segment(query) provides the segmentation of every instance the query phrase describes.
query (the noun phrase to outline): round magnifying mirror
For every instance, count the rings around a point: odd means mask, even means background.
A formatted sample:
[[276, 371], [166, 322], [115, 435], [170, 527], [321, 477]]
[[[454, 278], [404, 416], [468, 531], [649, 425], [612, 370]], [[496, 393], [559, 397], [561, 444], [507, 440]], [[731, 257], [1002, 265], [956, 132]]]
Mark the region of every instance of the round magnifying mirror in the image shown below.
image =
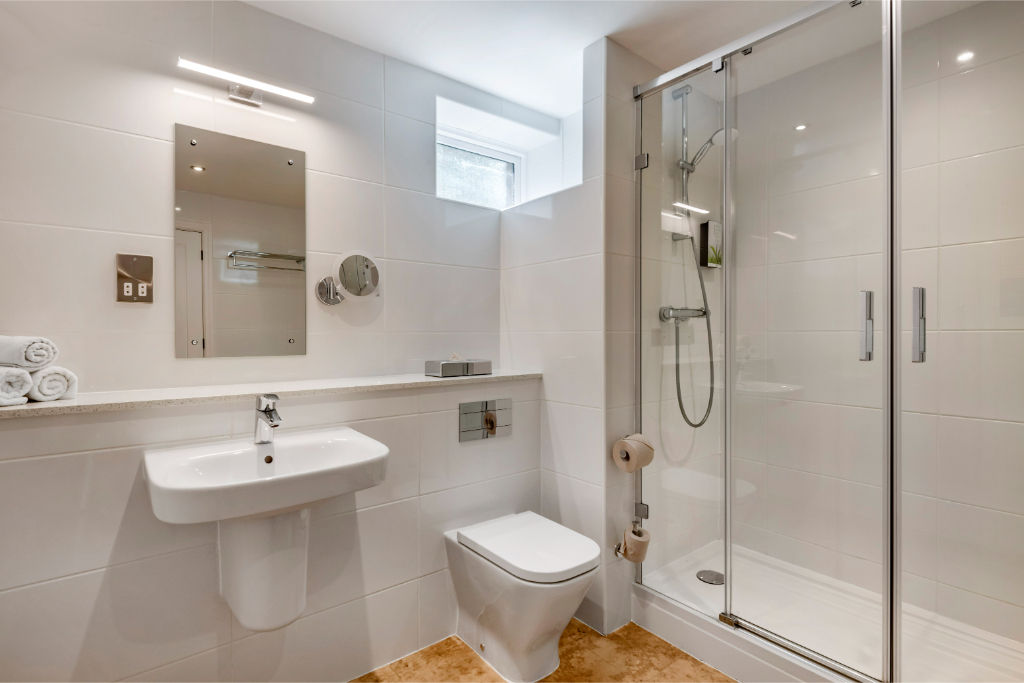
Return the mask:
[[338, 277], [340, 286], [349, 294], [355, 296], [367, 296], [374, 293], [379, 285], [379, 271], [373, 260], [363, 255], [350, 255], [343, 260], [339, 268]]

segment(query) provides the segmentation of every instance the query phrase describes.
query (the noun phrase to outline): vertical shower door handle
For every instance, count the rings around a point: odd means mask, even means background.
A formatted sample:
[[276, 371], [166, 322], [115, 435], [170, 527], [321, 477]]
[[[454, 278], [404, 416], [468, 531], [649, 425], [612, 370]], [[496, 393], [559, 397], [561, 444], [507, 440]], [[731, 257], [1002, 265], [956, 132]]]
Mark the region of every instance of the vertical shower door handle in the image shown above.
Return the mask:
[[925, 291], [924, 287], [913, 287], [912, 294], [912, 362], [917, 363], [925, 362], [926, 344], [926, 322]]
[[873, 314], [873, 292], [868, 290], [864, 290], [860, 292], [861, 298], [861, 305], [860, 355], [859, 358], [862, 361], [871, 361], [873, 357], [873, 343], [874, 337]]

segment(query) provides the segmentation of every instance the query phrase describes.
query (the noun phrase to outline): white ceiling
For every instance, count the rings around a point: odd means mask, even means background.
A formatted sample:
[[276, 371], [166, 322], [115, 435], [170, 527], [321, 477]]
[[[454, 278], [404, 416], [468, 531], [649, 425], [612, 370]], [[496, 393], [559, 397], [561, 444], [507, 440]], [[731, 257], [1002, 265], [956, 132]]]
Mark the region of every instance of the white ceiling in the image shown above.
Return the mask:
[[659, 0], [520, 0], [392, 0], [251, 0], [250, 4], [349, 41], [445, 75], [554, 116], [564, 117], [580, 109], [582, 96], [582, 54], [585, 47], [605, 35], [666, 71], [783, 17], [808, 4], [807, 0]]

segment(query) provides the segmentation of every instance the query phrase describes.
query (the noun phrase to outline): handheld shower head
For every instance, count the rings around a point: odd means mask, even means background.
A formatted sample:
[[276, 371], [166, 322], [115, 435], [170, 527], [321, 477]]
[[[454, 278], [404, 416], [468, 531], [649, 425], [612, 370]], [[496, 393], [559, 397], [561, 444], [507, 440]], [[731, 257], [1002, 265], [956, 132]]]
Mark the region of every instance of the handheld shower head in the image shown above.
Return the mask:
[[[725, 128], [719, 128], [703, 143], [689, 163], [680, 162], [680, 167], [684, 168], [692, 173], [697, 166], [709, 152], [712, 146], [720, 146], [724, 144], [725, 140]], [[738, 135], [738, 131], [734, 127], [731, 131], [730, 140], [735, 140]]]

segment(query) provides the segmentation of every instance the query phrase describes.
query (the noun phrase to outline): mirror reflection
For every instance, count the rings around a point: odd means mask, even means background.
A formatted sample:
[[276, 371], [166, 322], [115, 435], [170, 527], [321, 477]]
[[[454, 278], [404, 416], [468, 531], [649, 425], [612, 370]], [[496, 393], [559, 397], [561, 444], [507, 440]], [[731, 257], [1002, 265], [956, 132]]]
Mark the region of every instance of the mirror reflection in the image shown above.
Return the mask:
[[177, 357], [300, 355], [306, 352], [305, 309], [305, 156], [303, 152], [178, 124], [175, 128], [175, 349]]
[[344, 259], [339, 268], [338, 279], [342, 288], [348, 293], [354, 296], [366, 296], [375, 292], [379, 284], [379, 272], [373, 260], [363, 255], [351, 255]]

